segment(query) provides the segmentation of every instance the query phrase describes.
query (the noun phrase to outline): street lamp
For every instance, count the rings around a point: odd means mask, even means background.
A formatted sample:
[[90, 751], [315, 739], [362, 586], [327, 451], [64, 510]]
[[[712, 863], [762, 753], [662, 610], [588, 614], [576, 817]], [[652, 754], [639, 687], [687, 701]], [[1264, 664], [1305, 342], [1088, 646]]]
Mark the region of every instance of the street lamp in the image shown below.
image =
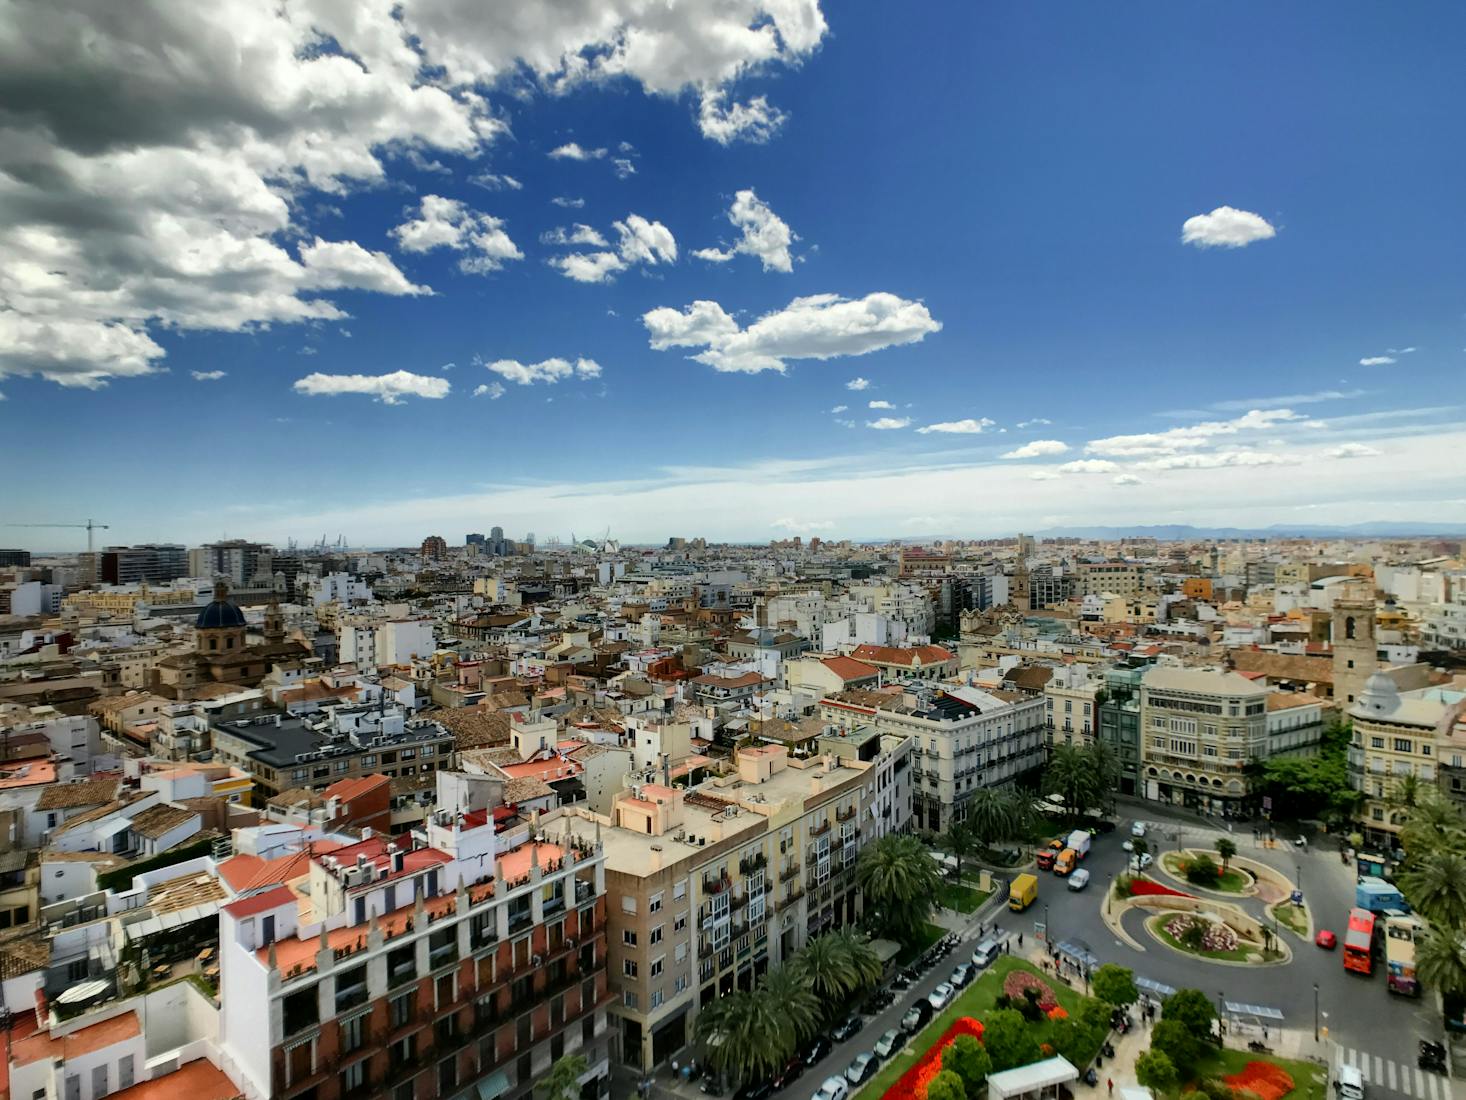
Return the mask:
[[1044, 911], [1045, 947], [1051, 949], [1053, 940], [1053, 936], [1050, 924], [1049, 913], [1049, 906], [1046, 901], [1044, 904]]
[[1315, 1041], [1319, 1041], [1319, 985], [1315, 982], [1313, 986], [1314, 1000], [1314, 1013], [1315, 1019], [1314, 1023]]

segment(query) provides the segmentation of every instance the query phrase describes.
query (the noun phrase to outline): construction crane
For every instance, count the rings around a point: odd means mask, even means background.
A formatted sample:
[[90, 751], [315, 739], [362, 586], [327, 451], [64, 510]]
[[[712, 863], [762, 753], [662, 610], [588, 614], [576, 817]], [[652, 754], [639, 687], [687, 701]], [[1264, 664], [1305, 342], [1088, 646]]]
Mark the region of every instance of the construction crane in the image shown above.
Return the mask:
[[3, 526], [14, 527], [43, 528], [70, 528], [83, 529], [87, 531], [89, 553], [94, 552], [94, 529], [109, 529], [110, 525], [97, 523], [90, 519], [83, 523], [66, 524], [54, 523], [7, 523]]

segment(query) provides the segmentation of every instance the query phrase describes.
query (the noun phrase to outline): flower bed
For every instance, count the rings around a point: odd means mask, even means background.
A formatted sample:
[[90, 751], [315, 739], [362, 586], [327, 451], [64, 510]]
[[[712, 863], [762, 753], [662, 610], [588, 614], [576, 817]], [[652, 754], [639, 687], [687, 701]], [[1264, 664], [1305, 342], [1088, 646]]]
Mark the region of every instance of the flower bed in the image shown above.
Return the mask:
[[1025, 998], [1025, 990], [1035, 988], [1038, 992], [1038, 1006], [1046, 1013], [1052, 1010], [1058, 1004], [1056, 995], [1051, 987], [1041, 979], [1028, 972], [1015, 970], [1006, 977], [1003, 984], [1003, 992], [1020, 1004]]
[[981, 1040], [983, 1033], [983, 1024], [972, 1017], [959, 1017], [935, 1043], [914, 1063], [902, 1075], [883, 1095], [883, 1100], [925, 1100], [928, 1084], [940, 1072], [942, 1052], [960, 1035], [970, 1035]]
[[1178, 914], [1166, 922], [1165, 929], [1177, 941], [1185, 943], [1188, 932], [1198, 926], [1204, 927], [1205, 931], [1200, 944], [1200, 949], [1207, 952], [1229, 952], [1237, 950], [1239, 946], [1239, 938], [1234, 929], [1224, 923], [1207, 920], [1197, 916]]
[[1295, 1083], [1291, 1075], [1282, 1067], [1270, 1062], [1250, 1061], [1240, 1073], [1224, 1077], [1225, 1082], [1235, 1088], [1254, 1094], [1262, 1100], [1280, 1100], [1294, 1089]]
[[1131, 896], [1157, 896], [1194, 897], [1193, 895], [1174, 889], [1153, 880], [1136, 877], [1131, 880], [1129, 891]]

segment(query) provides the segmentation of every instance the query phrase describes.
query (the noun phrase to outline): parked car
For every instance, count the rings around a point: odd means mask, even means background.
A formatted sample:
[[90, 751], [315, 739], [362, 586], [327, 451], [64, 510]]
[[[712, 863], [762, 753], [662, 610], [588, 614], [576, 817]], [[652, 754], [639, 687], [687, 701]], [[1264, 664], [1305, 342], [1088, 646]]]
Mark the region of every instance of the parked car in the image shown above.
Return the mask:
[[1146, 834], [1146, 826], [1145, 822], [1137, 820], [1132, 823], [1130, 832], [1132, 837], [1144, 837]]
[[874, 1052], [865, 1052], [856, 1056], [845, 1072], [846, 1079], [852, 1084], [862, 1084], [877, 1071], [880, 1060]]
[[785, 1088], [800, 1077], [806, 1068], [806, 1064], [801, 1054], [797, 1053], [790, 1057], [783, 1068], [774, 1078], [772, 1084], [777, 1091]]
[[1337, 939], [1336, 935], [1333, 931], [1326, 929], [1320, 929], [1316, 934], [1314, 942], [1319, 947], [1328, 950], [1333, 950], [1337, 945]]
[[974, 950], [971, 958], [972, 964], [979, 971], [986, 969], [1002, 952], [1002, 944], [997, 938], [989, 937], [979, 942]]
[[900, 1024], [901, 1029], [908, 1035], [913, 1035], [929, 1022], [933, 1013], [931, 1006], [925, 999], [913, 1004], [902, 1017]]
[[950, 1002], [956, 990], [949, 984], [944, 982], [937, 985], [927, 999], [932, 1009], [936, 1011], [942, 1011]]
[[902, 1044], [903, 1034], [897, 1029], [889, 1029], [880, 1036], [873, 1048], [875, 1054], [882, 1060], [888, 1059]]
[[1130, 856], [1130, 866], [1133, 871], [1141, 871], [1151, 866], [1154, 861], [1153, 857], [1150, 852], [1146, 852]]
[[811, 1100], [846, 1100], [849, 1094], [849, 1083], [844, 1077], [832, 1076], [823, 1081], [820, 1087], [813, 1096]]
[[858, 1015], [853, 1015], [834, 1027], [830, 1034], [830, 1039], [836, 1044], [845, 1042], [857, 1035], [861, 1029], [864, 1020]]
[[1068, 889], [1071, 891], [1078, 891], [1083, 889], [1090, 881], [1090, 871], [1084, 868], [1080, 868], [1071, 873], [1068, 883]]
[[971, 982], [976, 972], [970, 964], [962, 963], [955, 967], [949, 979], [950, 984], [957, 988], [963, 988]]
[[770, 1081], [749, 1082], [739, 1088], [734, 1094], [733, 1100], [766, 1100], [773, 1092], [775, 1088], [774, 1082]]
[[811, 1067], [828, 1055], [833, 1046], [826, 1036], [818, 1035], [808, 1043], [800, 1055], [806, 1067]]

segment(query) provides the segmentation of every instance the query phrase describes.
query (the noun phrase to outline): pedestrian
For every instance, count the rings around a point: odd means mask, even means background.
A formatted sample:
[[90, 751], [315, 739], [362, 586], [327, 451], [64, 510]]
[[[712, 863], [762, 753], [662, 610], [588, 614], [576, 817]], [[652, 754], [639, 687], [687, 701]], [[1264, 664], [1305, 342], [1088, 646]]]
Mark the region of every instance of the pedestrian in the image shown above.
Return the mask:
[[1114, 1084], [1112, 1078], [1107, 1078], [1107, 1084], [1108, 1094], [1112, 1096], [1113, 1094]]
[[1021, 950], [1023, 946], [1023, 934], [1020, 932], [1018, 935], [1018, 944]]

